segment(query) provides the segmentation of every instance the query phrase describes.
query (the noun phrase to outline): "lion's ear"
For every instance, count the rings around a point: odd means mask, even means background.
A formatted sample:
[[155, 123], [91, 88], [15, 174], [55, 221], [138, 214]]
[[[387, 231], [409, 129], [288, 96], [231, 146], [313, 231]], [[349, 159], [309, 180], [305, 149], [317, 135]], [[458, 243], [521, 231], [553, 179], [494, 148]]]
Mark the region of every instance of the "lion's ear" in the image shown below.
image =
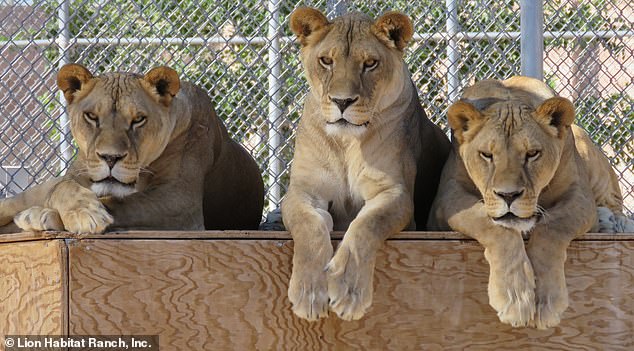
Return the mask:
[[86, 82], [93, 78], [93, 76], [90, 71], [80, 64], [71, 63], [63, 66], [60, 70], [57, 76], [57, 86], [63, 93], [65, 98], [70, 105], [73, 101], [75, 92], [79, 91]]
[[291, 13], [290, 22], [290, 27], [292, 31], [298, 38], [302, 46], [306, 46], [308, 43], [308, 37], [315, 32], [327, 26], [329, 22], [325, 15], [315, 8], [307, 7], [299, 7]]
[[543, 102], [537, 109], [535, 113], [535, 119], [554, 135], [560, 138], [564, 136], [564, 132], [574, 121], [575, 115], [574, 106], [568, 99], [560, 97], [553, 97]]
[[372, 27], [373, 32], [386, 46], [403, 51], [412, 38], [413, 36], [414, 30], [412, 22], [408, 16], [399, 12], [392, 11], [384, 14], [376, 20]]
[[158, 95], [160, 103], [167, 107], [169, 106], [173, 98], [178, 92], [180, 88], [180, 80], [176, 71], [166, 66], [161, 66], [152, 69], [142, 78], [153, 87]]
[[484, 119], [482, 113], [471, 104], [464, 101], [458, 101], [450, 106], [447, 113], [449, 124], [456, 139], [460, 144], [469, 139], [476, 131], [474, 127]]

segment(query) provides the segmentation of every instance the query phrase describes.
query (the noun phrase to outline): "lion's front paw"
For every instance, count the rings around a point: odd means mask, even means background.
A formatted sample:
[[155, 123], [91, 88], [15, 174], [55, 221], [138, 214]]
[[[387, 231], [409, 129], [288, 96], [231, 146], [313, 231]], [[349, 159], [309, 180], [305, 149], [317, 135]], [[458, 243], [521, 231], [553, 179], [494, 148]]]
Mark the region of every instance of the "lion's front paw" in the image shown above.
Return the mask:
[[59, 214], [56, 210], [38, 206], [34, 206], [17, 214], [14, 218], [14, 223], [20, 228], [25, 231], [38, 231], [53, 230], [62, 231], [65, 229]]
[[82, 207], [77, 207], [60, 213], [60, 216], [66, 230], [70, 232], [81, 233], [103, 233], [107, 227], [115, 221], [106, 209], [96, 198], [95, 201], [90, 201]]
[[563, 312], [568, 308], [568, 295], [563, 267], [563, 261], [559, 264], [552, 263], [548, 264], [545, 263], [537, 257], [535, 259], [535, 270], [537, 279], [536, 296], [536, 313], [531, 325], [539, 329], [545, 329], [559, 325]]
[[535, 314], [535, 280], [532, 267], [528, 257], [524, 257], [509, 265], [497, 267], [492, 267], [488, 286], [489, 300], [490, 305], [498, 312], [498, 316], [501, 322], [509, 324], [515, 327], [527, 326]]
[[341, 319], [348, 320], [358, 320], [364, 315], [372, 303], [373, 287], [372, 285], [374, 269], [374, 257], [363, 257], [352, 247], [343, 241], [334, 256], [325, 268], [328, 274], [328, 293], [330, 300], [330, 309], [334, 311]]
[[556, 326], [560, 323], [561, 317], [563, 313], [568, 307], [568, 298], [567, 289], [564, 288], [563, 291], [551, 292], [542, 291], [538, 287], [538, 291], [536, 299], [536, 313], [531, 325], [538, 329], [545, 329]]
[[299, 317], [311, 321], [315, 321], [328, 315], [328, 295], [326, 275], [321, 269], [309, 270], [298, 267], [294, 265], [289, 284], [288, 295], [289, 299], [292, 304], [292, 311]]

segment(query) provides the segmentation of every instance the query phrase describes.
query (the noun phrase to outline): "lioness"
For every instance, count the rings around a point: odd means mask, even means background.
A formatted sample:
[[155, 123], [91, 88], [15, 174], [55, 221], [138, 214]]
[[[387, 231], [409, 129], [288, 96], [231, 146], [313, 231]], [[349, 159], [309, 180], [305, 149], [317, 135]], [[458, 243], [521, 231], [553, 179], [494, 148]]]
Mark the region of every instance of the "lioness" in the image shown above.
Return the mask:
[[[490, 304], [496, 310], [501, 321], [516, 326], [531, 325], [541, 329], [557, 325], [568, 304], [564, 267], [567, 246], [576, 235], [589, 231], [597, 222], [597, 206], [605, 206], [626, 222], [622, 212], [622, 199], [617, 179], [607, 159], [591, 141], [582, 129], [572, 124], [576, 113], [570, 100], [556, 96], [547, 85], [538, 80], [525, 77], [514, 77], [504, 81], [484, 80], [466, 89], [461, 99], [448, 109], [448, 120], [453, 132], [453, 149], [444, 168], [437, 196], [427, 225], [434, 230], [454, 229], [477, 239], [485, 248], [485, 257], [490, 266], [488, 291]], [[525, 250], [522, 234], [531, 234]]]
[[[293, 267], [288, 293], [295, 314], [311, 321], [327, 315], [328, 305], [341, 319], [352, 320], [361, 318], [371, 303], [373, 290], [372, 284], [376, 253], [386, 237], [407, 227], [414, 228], [413, 216], [420, 228], [424, 225], [450, 145], [442, 131], [428, 120], [422, 108], [408, 70], [403, 60], [403, 50], [412, 37], [413, 29], [410, 19], [402, 13], [388, 12], [375, 21], [360, 13], [351, 13], [330, 21], [317, 9], [299, 7], [290, 17], [290, 26], [302, 45], [301, 58], [310, 87], [298, 131], [289, 188], [282, 204], [283, 221], [294, 239]], [[330, 237], [332, 228], [347, 231], [334, 257]]]
[[66, 175], [47, 182], [0, 202], [0, 226], [13, 221], [24, 230], [63, 230], [82, 233], [100, 233], [107, 229], [142, 229], [185, 230], [258, 228], [263, 206], [263, 184], [257, 164], [240, 145], [230, 139], [225, 128], [217, 117], [206, 92], [190, 83], [180, 81], [176, 72], [168, 67], [156, 67], [144, 76], [124, 73], [110, 73], [94, 77], [83, 65], [69, 64], [62, 67], [57, 77], [57, 84], [67, 100], [72, 132], [79, 150]]

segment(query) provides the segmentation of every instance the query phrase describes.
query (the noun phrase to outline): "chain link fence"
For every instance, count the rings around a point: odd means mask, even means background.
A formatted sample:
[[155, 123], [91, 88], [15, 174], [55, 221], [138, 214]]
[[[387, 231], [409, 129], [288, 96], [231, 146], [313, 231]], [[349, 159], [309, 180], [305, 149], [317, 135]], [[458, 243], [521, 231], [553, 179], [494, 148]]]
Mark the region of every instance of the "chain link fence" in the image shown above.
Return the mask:
[[[55, 74], [60, 66], [69, 62], [81, 63], [96, 73], [111, 71], [144, 72], [157, 65], [169, 65], [178, 71], [182, 78], [196, 83], [209, 91], [217, 111], [235, 140], [241, 142], [258, 161], [267, 185], [267, 210], [275, 209], [286, 190], [292, 156], [294, 135], [307, 86], [298, 59], [298, 48], [288, 28], [288, 16], [298, 5], [311, 5], [323, 10], [330, 16], [357, 9], [375, 17], [390, 9], [402, 10], [414, 20], [416, 35], [407, 50], [406, 58], [426, 110], [432, 120], [446, 129], [445, 114], [449, 102], [455, 100], [465, 86], [484, 78], [506, 78], [520, 73], [520, 2], [495, 0], [395, 1], [295, 1], [273, 0], [162, 1], [80, 0], [58, 1], [0, 1], [0, 195], [9, 196], [64, 172], [75, 152], [62, 97], [55, 87]], [[563, 96], [572, 99], [577, 108], [578, 121], [609, 156], [620, 178], [627, 212], [634, 213], [634, 125], [632, 112], [634, 103], [634, 4], [629, 0], [555, 0], [544, 3], [544, 37], [543, 70], [545, 80]]]

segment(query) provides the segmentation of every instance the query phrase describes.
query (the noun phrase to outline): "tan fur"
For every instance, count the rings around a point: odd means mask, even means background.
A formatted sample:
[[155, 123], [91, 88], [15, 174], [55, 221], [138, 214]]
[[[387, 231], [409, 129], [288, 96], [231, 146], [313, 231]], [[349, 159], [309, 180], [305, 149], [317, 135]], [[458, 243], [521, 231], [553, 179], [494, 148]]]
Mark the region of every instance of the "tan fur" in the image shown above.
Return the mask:
[[[427, 119], [420, 104], [408, 70], [402, 59], [404, 43], [411, 38], [412, 29], [411, 22], [404, 14], [389, 13], [374, 21], [361, 13], [351, 13], [328, 23], [318, 9], [300, 8], [291, 15], [291, 27], [303, 45], [301, 57], [310, 86], [298, 132], [289, 188], [282, 204], [283, 222], [294, 238], [293, 270], [288, 292], [295, 314], [310, 321], [326, 316], [329, 307], [345, 320], [360, 319], [372, 302], [374, 263], [377, 251], [386, 237], [407, 227], [414, 228], [413, 215], [422, 229], [437, 186], [439, 174], [449, 149], [449, 143], [442, 131]], [[329, 233], [333, 229], [347, 231], [334, 256]], [[352, 101], [342, 111], [334, 99]]]
[[263, 185], [258, 167], [245, 150], [230, 139], [225, 128], [216, 116], [208, 96], [203, 90], [189, 83], [180, 81], [175, 71], [164, 66], [153, 69], [144, 76], [124, 73], [109, 73], [95, 78], [85, 67], [75, 64], [63, 66], [58, 75], [58, 85], [67, 99], [72, 132], [80, 151], [65, 176], [50, 181], [0, 203], [0, 225], [8, 224], [15, 215], [15, 223], [24, 230], [65, 230], [84, 233], [99, 233], [105, 230], [130, 229], [196, 230], [207, 229], [257, 229], [260, 220], [263, 203]]
[[[596, 224], [597, 206], [605, 206], [621, 213], [622, 201], [616, 177], [607, 159], [580, 128], [573, 125], [574, 109], [570, 101], [556, 96], [548, 86], [537, 80], [525, 77], [514, 77], [505, 81], [484, 80], [466, 89], [461, 100], [450, 107], [448, 117], [454, 136], [453, 148], [442, 174], [442, 178], [427, 226], [435, 230], [457, 230], [477, 239], [485, 247], [485, 257], [490, 264], [489, 301], [502, 322], [517, 326], [531, 325], [541, 329], [557, 325], [568, 303], [564, 271], [567, 246], [576, 235], [587, 232]], [[524, 246], [522, 234], [530, 235], [528, 246]]]

